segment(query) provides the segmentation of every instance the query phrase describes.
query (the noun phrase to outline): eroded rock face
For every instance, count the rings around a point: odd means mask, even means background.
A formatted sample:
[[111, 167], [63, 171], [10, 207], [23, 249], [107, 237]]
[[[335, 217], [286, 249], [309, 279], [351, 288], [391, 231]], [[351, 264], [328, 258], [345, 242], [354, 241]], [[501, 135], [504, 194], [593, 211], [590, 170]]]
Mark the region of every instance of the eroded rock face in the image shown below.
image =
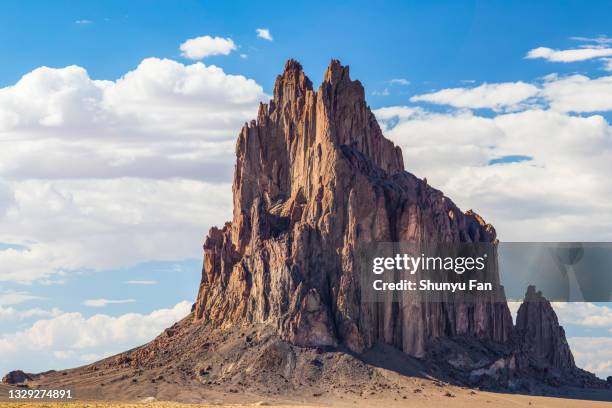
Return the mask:
[[549, 366], [565, 372], [574, 370], [576, 366], [562, 326], [560, 326], [556, 315], [551, 305], [534, 286], [529, 286], [524, 301], [519, 308], [516, 320], [516, 334], [521, 351], [533, 359], [542, 366]]
[[412, 355], [422, 356], [429, 340], [438, 337], [464, 335], [501, 342], [509, 340], [512, 322], [506, 302], [496, 303], [489, 299], [470, 304], [431, 304], [409, 301], [399, 303], [364, 304], [360, 302], [359, 280], [354, 271], [357, 244], [374, 241], [449, 242], [495, 242], [495, 229], [473, 211], [463, 212], [441, 192], [404, 170], [401, 150], [384, 137], [373, 114], [365, 102], [363, 85], [349, 78], [349, 69], [333, 59], [317, 92], [297, 61], [289, 60], [275, 84], [273, 101], [261, 105], [256, 119], [242, 128], [236, 146], [236, 165], [233, 186], [234, 218], [221, 229], [212, 228], [204, 244], [205, 257], [201, 284], [195, 307], [195, 320], [211, 321], [222, 327], [243, 323], [266, 322], [275, 325], [281, 337], [296, 345], [317, 346], [344, 344], [358, 353], [379, 341], [395, 346]]

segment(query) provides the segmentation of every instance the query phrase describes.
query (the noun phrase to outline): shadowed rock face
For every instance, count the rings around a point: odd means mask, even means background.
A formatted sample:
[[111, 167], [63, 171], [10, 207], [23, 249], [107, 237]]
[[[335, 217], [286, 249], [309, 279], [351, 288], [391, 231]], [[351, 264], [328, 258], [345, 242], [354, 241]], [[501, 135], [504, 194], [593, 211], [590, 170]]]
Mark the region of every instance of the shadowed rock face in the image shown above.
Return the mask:
[[360, 352], [378, 342], [388, 343], [414, 356], [423, 356], [429, 340], [444, 336], [465, 335], [500, 342], [509, 340], [512, 322], [506, 303], [495, 303], [489, 299], [470, 304], [429, 304], [407, 300], [401, 303], [361, 304], [358, 277], [354, 270], [356, 247], [361, 243], [374, 241], [449, 242], [495, 242], [495, 229], [472, 211], [464, 213], [439, 191], [404, 170], [401, 149], [384, 137], [374, 116], [366, 103], [362, 83], [350, 79], [349, 68], [334, 59], [325, 73], [323, 82], [316, 93], [298, 61], [290, 60], [276, 80], [273, 100], [260, 106], [257, 118], [241, 130], [236, 147], [237, 158], [233, 186], [233, 220], [221, 229], [212, 228], [204, 244], [205, 257], [201, 283], [195, 307], [195, 319], [213, 322], [222, 327], [243, 323], [266, 322], [274, 325], [283, 339], [297, 345], [319, 346], [344, 344], [354, 351]]
[[567, 342], [564, 330], [559, 324], [557, 317], [551, 305], [534, 286], [529, 286], [524, 301], [519, 308], [516, 321], [516, 335], [523, 352], [535, 359], [542, 366], [550, 366], [562, 371], [569, 371], [576, 368], [573, 356]]

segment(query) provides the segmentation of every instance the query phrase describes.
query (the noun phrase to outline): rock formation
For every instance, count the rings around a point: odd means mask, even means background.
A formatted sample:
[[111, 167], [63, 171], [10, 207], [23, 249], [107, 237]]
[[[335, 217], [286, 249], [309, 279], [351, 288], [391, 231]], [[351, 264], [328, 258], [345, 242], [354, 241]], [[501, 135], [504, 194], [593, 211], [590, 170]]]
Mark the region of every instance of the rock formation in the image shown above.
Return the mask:
[[[551, 392], [543, 387], [566, 385], [609, 389], [611, 385], [576, 367], [565, 336], [549, 303], [533, 288], [529, 288], [514, 328], [505, 298], [484, 295], [467, 302], [454, 298], [442, 303], [406, 296], [374, 303], [362, 301], [357, 263], [360, 244], [371, 242], [474, 243], [496, 244], [496, 230], [473, 211], [462, 212], [451, 200], [404, 169], [401, 150], [385, 138], [365, 101], [363, 85], [350, 79], [348, 68], [332, 60], [316, 93], [298, 62], [290, 60], [276, 81], [273, 100], [260, 106], [257, 119], [242, 128], [236, 146], [237, 159], [233, 186], [234, 218], [220, 229], [212, 227], [205, 241], [202, 279], [192, 313], [147, 344], [83, 367], [40, 375], [13, 372], [2, 381], [10, 383], [26, 381], [30, 387], [78, 389], [81, 398], [140, 398], [144, 395], [176, 400], [179, 392], [168, 394], [169, 386], [185, 392], [185, 401], [219, 395], [227, 402], [230, 395], [296, 396], [301, 398], [339, 393], [339, 398], [403, 392], [413, 376], [438, 379], [460, 385], [527, 392]], [[387, 370], [402, 374], [390, 382]]]
[[360, 82], [351, 80], [348, 67], [333, 59], [317, 92], [297, 61], [290, 60], [276, 80], [273, 100], [260, 106], [256, 121], [244, 125], [237, 142], [235, 175], [233, 184], [234, 206], [233, 220], [221, 229], [212, 228], [204, 244], [205, 258], [201, 283], [195, 307], [195, 319], [215, 322], [222, 327], [242, 323], [265, 322], [275, 325], [282, 338], [294, 344], [306, 346], [345, 345], [358, 353], [378, 342], [392, 345], [414, 356], [423, 356], [429, 339], [446, 336], [465, 335], [500, 342], [509, 340], [512, 322], [506, 303], [484, 298], [471, 304], [417, 302], [407, 299], [400, 303], [364, 304], [360, 301], [359, 280], [354, 272], [356, 247], [361, 243], [375, 241], [404, 241], [424, 243], [495, 242], [495, 230], [473, 211], [463, 212], [441, 192], [404, 170], [401, 150], [384, 137], [364, 97], [364, 89]]
[[24, 372], [21, 370], [16, 370], [8, 373], [3, 377], [1, 382], [5, 384], [14, 385], [27, 383], [26, 382], [33, 379], [32, 375]]
[[523, 352], [539, 363], [540, 366], [548, 366], [563, 371], [570, 371], [576, 368], [572, 353], [567, 342], [564, 330], [559, 324], [557, 317], [551, 305], [534, 286], [529, 286], [524, 301], [519, 308], [516, 320], [516, 335], [520, 346]]

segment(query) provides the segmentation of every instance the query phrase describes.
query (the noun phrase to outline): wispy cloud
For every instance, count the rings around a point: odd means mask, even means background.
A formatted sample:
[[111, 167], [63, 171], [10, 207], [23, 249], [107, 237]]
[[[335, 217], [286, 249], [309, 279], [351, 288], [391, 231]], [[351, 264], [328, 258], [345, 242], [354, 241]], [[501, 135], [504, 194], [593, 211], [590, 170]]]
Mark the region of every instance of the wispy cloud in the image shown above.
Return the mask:
[[603, 69], [608, 71], [612, 70], [612, 65], [609, 57], [612, 57], [612, 38], [604, 36], [594, 37], [571, 37], [570, 39], [583, 43], [572, 48], [566, 49], [556, 49], [545, 47], [534, 48], [527, 53], [525, 59], [543, 59], [550, 62], [569, 63], [593, 60], [604, 62]]
[[601, 44], [612, 44], [612, 38], [606, 37], [608, 36], [600, 35], [602, 36], [594, 37], [588, 37], [574, 36], [569, 38], [572, 40], [583, 42]]
[[125, 281], [124, 284], [135, 285], [154, 285], [158, 283], [156, 280], [127, 280], [129, 281]]
[[88, 19], [78, 19], [80, 20], [76, 20], [74, 23], [78, 25], [88, 25], [93, 24], [93, 21]]
[[83, 305], [90, 307], [104, 307], [110, 304], [121, 304], [134, 303], [136, 299], [131, 299], [111, 300], [102, 298], [100, 299], [93, 299], [87, 300], [83, 302]]
[[63, 313], [59, 308], [54, 308], [50, 310], [40, 309], [42, 308], [36, 308], [24, 310], [18, 310], [12, 307], [4, 308], [0, 305], [0, 319], [15, 319], [24, 320], [29, 318], [38, 317], [47, 318], [51, 317], [55, 317]]
[[583, 61], [612, 56], [612, 48], [603, 48], [599, 47], [581, 48], [561, 50], [544, 47], [539, 47], [529, 51], [525, 58], [530, 59], [544, 59], [551, 62], [559, 62], [566, 63]]
[[268, 41], [273, 41], [273, 38], [268, 28], [258, 28], [256, 29], [257, 37], [258, 37]]
[[390, 95], [390, 93], [388, 89], [386, 88], [381, 91], [376, 90], [372, 91], [372, 95], [375, 96], [386, 96]]
[[28, 292], [22, 291], [12, 291], [10, 292], [6, 292], [0, 293], [0, 306], [5, 305], [13, 305], [22, 303], [27, 301], [43, 299], [42, 297], [33, 295]]
[[581, 367], [589, 371], [594, 372], [600, 377], [605, 378], [612, 374], [612, 338], [608, 337], [568, 337], [568, 341], [577, 364]]
[[408, 79], [400, 78], [395, 78], [393, 79], [392, 79], [388, 82], [392, 85], [399, 85], [406, 86], [410, 84], [410, 81], [406, 80]]

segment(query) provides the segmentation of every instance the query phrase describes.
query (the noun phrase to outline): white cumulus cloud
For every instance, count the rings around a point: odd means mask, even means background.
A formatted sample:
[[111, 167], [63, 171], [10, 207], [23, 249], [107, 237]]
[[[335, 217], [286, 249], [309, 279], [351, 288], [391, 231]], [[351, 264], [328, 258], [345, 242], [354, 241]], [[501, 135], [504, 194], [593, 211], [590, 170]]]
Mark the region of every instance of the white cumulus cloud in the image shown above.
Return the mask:
[[182, 55], [186, 58], [195, 60], [199, 60], [209, 56], [218, 55], [228, 55], [237, 48], [234, 42], [231, 38], [213, 37], [206, 35], [186, 40], [180, 46], [180, 50], [182, 51]]
[[32, 282], [55, 275], [64, 275], [80, 268], [104, 270], [151, 260], [171, 260], [201, 257], [201, 238], [209, 227], [231, 217], [231, 186], [226, 183], [209, 183], [195, 180], [179, 179], [112, 178], [108, 179], [51, 180], [27, 180], [13, 183], [17, 204], [0, 222], [0, 242], [26, 242], [26, 250], [6, 249], [0, 251], [0, 281]]
[[612, 337], [569, 337], [568, 341], [576, 362], [578, 366], [596, 374], [600, 377], [605, 379], [608, 376], [612, 375]]
[[549, 103], [551, 108], [557, 110], [567, 112], [587, 112], [608, 111], [612, 110], [612, 76], [605, 76], [593, 79], [583, 75], [570, 75], [570, 76], [559, 78], [545, 82], [541, 94]]
[[564, 302], [553, 302], [552, 305], [558, 316], [562, 325], [575, 325], [590, 328], [595, 328], [612, 329], [612, 307], [586, 302], [576, 302], [572, 303]]
[[[463, 209], [473, 208], [496, 227], [500, 239], [507, 241], [584, 241], [611, 240], [612, 236], [607, 226], [612, 222], [612, 188], [606, 175], [612, 173], [612, 130], [604, 117], [598, 115], [576, 116], [552, 110], [532, 109], [511, 113], [498, 114], [492, 117], [476, 115], [470, 112], [433, 113], [408, 107], [390, 107], [375, 112], [382, 124], [387, 136], [402, 147], [406, 169], [421, 177], [427, 177], [429, 183], [443, 191]], [[519, 162], [491, 165], [492, 160], [519, 155], [532, 159]]]
[[201, 256], [201, 238], [208, 228], [231, 215], [231, 182], [235, 139], [242, 124], [256, 115], [258, 102], [268, 98], [256, 82], [241, 75], [228, 75], [220, 68], [199, 63], [185, 65], [169, 59], [149, 58], [115, 81], [91, 79], [86, 70], [77, 66], [54, 68], [40, 67], [25, 75], [15, 84], [0, 89], [0, 241], [24, 245], [25, 249], [0, 249], [0, 281], [38, 282], [82, 268], [103, 269], [129, 265], [148, 260], [174, 260]]
[[14, 204], [14, 196], [12, 191], [8, 185], [0, 180], [0, 218], [2, 217], [10, 206]]
[[48, 369], [64, 368], [68, 365], [79, 365], [83, 362], [89, 362], [99, 356], [110, 354], [109, 350], [122, 351], [150, 341], [163, 330], [187, 315], [191, 308], [191, 303], [183, 301], [171, 308], [156, 310], [148, 314], [129, 313], [115, 317], [103, 314], [97, 314], [87, 318], [80, 313], [63, 313], [51, 318], [39, 320], [26, 329], [12, 334], [0, 334], [0, 373], [19, 368], [27, 371], [44, 366]]

